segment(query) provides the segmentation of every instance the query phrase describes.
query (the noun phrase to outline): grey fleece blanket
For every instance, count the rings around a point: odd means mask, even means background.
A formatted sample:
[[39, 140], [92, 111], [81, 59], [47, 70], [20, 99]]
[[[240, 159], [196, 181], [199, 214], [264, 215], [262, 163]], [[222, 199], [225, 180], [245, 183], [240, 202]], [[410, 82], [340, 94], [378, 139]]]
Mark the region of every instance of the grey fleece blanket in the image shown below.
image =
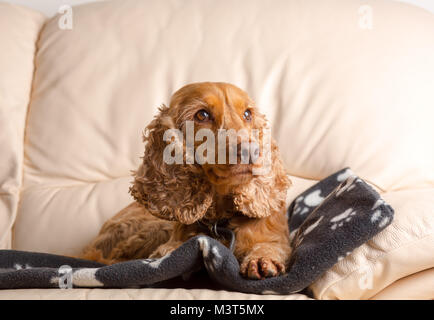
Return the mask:
[[271, 294], [286, 294], [298, 292], [306, 288], [338, 261], [388, 226], [393, 219], [393, 209], [381, 199], [380, 195], [361, 179], [346, 168], [322, 180], [298, 196], [289, 207], [288, 214], [293, 252], [286, 275], [262, 280], [249, 280], [240, 276], [238, 262], [232, 252], [218, 241], [208, 236], [196, 236], [168, 255], [159, 259], [145, 259], [129, 261], [107, 266], [98, 263], [56, 255], [9, 250], [0, 250], [0, 289], [25, 288], [60, 288], [97, 287], [111, 288], [148, 287], [157, 286], [166, 280], [188, 275], [204, 266], [209, 276], [223, 288], [248, 293]]

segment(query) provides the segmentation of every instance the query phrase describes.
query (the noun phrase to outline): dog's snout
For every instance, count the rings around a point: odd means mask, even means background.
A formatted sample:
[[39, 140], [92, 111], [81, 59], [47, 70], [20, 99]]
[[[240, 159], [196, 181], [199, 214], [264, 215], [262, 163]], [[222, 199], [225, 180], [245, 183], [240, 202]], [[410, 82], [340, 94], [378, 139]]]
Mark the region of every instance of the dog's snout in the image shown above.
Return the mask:
[[244, 164], [254, 164], [257, 160], [258, 159], [260, 154], [259, 145], [255, 142], [247, 142], [243, 143], [239, 143], [237, 146], [237, 155], [239, 160]]
[[258, 159], [260, 155], [260, 151], [259, 144], [255, 142], [251, 142], [250, 145], [250, 162], [251, 164], [255, 164]]
[[249, 156], [250, 153], [248, 152], [250, 152], [248, 147], [241, 147], [241, 157], [243, 160], [247, 160]]

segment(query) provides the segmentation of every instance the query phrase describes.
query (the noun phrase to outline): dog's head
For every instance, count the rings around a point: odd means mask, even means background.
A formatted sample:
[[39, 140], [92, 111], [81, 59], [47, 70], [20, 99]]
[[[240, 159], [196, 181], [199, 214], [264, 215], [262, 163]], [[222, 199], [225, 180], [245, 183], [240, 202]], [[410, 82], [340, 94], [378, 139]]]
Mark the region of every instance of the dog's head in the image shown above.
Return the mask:
[[[143, 163], [135, 174], [135, 180], [131, 192], [135, 199], [147, 208], [149, 212], [164, 219], [177, 220], [182, 223], [190, 224], [202, 218], [211, 206], [215, 194], [232, 195], [237, 210], [250, 217], [262, 217], [267, 216], [280, 209], [285, 202], [286, 190], [290, 183], [283, 169], [276, 145], [271, 139], [267, 149], [266, 137], [267, 123], [265, 117], [258, 111], [253, 102], [245, 92], [231, 84], [206, 82], [187, 85], [173, 94], [169, 107], [164, 106], [160, 108], [159, 113], [146, 129], [144, 137], [146, 145]], [[270, 165], [270, 170], [265, 170], [265, 164]]]

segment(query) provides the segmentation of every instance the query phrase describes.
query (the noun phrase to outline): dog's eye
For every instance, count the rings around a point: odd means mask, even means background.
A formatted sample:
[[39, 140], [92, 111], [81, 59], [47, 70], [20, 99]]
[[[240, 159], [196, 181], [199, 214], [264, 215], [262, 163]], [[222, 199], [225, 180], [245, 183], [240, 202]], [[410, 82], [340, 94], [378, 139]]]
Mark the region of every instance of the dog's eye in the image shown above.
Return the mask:
[[209, 115], [208, 111], [202, 109], [197, 112], [194, 117], [196, 117], [194, 118], [200, 122], [202, 122], [209, 121], [211, 118], [210, 113]]
[[250, 121], [251, 121], [252, 117], [251, 111], [247, 109], [244, 113], [243, 116], [245, 120]]

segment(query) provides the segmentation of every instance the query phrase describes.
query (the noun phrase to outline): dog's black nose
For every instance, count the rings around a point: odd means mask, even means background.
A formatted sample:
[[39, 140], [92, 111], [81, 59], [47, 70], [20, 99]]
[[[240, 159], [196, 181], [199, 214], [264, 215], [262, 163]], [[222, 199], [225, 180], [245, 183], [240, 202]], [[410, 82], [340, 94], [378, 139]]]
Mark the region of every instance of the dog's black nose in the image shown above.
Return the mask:
[[242, 143], [238, 144], [238, 151], [237, 153], [240, 160], [242, 164], [254, 164], [257, 160], [258, 159], [260, 154], [259, 145], [255, 142], [251, 142], [249, 143]]
[[258, 159], [260, 155], [260, 151], [259, 144], [255, 142], [251, 142], [250, 145], [250, 164], [255, 164]]
[[243, 163], [248, 162], [246, 161], [250, 158], [249, 157], [250, 152], [248, 147], [245, 147], [241, 148], [241, 159]]

